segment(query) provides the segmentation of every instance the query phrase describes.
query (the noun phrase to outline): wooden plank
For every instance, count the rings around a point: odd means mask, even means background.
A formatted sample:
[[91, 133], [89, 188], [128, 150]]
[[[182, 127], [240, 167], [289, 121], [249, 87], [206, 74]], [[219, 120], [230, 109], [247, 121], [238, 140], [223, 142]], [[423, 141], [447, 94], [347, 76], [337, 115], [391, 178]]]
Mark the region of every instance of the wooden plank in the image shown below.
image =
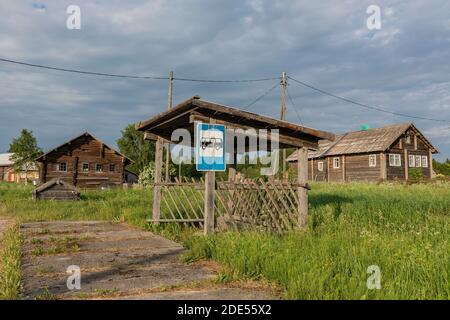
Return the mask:
[[380, 155], [380, 173], [382, 181], [387, 180], [387, 171], [386, 154], [383, 152], [381, 152]]
[[346, 156], [344, 155], [342, 155], [342, 181], [345, 182], [346, 180]]
[[203, 219], [160, 219], [156, 220], [150, 219], [145, 220], [148, 222], [156, 223], [155, 222], [159, 223], [176, 222], [203, 222]]
[[404, 172], [405, 180], [408, 180], [409, 178], [409, 166], [408, 151], [406, 147], [404, 150]]
[[433, 164], [432, 153], [431, 149], [428, 149], [428, 163], [430, 179], [434, 178], [433, 177]]
[[204, 214], [205, 212], [204, 232], [205, 236], [214, 233], [214, 210], [215, 176], [215, 171], [207, 171], [205, 175], [205, 207]]
[[[297, 187], [297, 192], [299, 205], [298, 208], [298, 221], [299, 227], [303, 229], [307, 227], [308, 211], [308, 192], [306, 188]], [[307, 148], [299, 148], [297, 152], [298, 178], [297, 176], [298, 183], [303, 184], [307, 184], [308, 171], [308, 167]]]
[[[161, 182], [162, 161], [163, 143], [161, 139], [157, 139], [155, 147], [155, 166], [154, 181], [156, 184]], [[157, 225], [161, 214], [161, 187], [156, 185], [154, 188], [153, 207], [152, 219]]]

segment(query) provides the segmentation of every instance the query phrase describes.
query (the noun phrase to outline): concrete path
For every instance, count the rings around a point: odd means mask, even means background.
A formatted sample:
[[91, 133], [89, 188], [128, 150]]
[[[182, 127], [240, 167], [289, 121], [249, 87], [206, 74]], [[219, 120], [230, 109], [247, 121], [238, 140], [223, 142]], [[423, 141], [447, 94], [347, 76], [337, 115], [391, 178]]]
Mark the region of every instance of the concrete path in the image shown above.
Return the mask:
[[[125, 224], [91, 221], [65, 222], [30, 223], [22, 225], [21, 230], [25, 237], [23, 263], [23, 299], [71, 299], [75, 298], [92, 299], [259, 299], [268, 299], [272, 297], [267, 291], [250, 288], [239, 288], [214, 285], [215, 273], [213, 268], [200, 264], [185, 264], [179, 259], [184, 250], [179, 244], [149, 232], [142, 231]], [[67, 271], [68, 266], [79, 266], [81, 273], [81, 290], [68, 290], [67, 280], [70, 275]]]

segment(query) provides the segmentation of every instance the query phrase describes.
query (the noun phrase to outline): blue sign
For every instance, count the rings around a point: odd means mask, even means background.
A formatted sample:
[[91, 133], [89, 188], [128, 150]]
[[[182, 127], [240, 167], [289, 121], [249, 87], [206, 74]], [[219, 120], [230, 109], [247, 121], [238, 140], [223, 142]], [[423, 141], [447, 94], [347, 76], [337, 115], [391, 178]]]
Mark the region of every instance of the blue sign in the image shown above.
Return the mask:
[[196, 169], [199, 171], [225, 171], [226, 167], [225, 154], [225, 142], [226, 130], [224, 125], [196, 123], [195, 138], [195, 151]]

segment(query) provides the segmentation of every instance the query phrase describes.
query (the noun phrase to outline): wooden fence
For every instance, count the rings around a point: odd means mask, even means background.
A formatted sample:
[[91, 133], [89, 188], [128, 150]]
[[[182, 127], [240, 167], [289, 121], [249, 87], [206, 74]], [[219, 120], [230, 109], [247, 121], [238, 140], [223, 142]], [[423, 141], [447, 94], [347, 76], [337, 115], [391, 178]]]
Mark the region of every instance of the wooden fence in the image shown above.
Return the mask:
[[[231, 229], [235, 230], [254, 229], [281, 232], [295, 228], [301, 224], [299, 220], [299, 209], [300, 205], [298, 193], [300, 188], [308, 188], [308, 185], [284, 181], [266, 181], [262, 179], [254, 180], [247, 179], [242, 181], [216, 181], [215, 186], [214, 215], [215, 229], [220, 230]], [[203, 226], [205, 219], [205, 185], [204, 180], [184, 179], [180, 181], [155, 183], [155, 187], [161, 188], [160, 218], [149, 220], [154, 223], [173, 222]]]

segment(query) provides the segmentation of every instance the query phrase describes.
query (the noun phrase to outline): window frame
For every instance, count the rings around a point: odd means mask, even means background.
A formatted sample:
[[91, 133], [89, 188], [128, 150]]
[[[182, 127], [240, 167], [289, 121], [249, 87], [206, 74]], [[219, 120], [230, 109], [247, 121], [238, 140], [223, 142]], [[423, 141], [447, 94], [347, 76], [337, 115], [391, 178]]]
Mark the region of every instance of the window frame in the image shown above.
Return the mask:
[[318, 163], [318, 167], [317, 168], [319, 172], [323, 172], [324, 165], [323, 161], [319, 161]]
[[408, 163], [409, 167], [413, 168], [416, 167], [415, 162], [415, 155], [408, 155]]
[[405, 138], [405, 142], [408, 144], [411, 144], [411, 136], [409, 135], [408, 134]]
[[[333, 169], [340, 169], [340, 157], [333, 157]], [[336, 166], [336, 162], [337, 160], [337, 164]]]
[[418, 168], [422, 167], [422, 156], [420, 155], [415, 155], [415, 161], [416, 167], [420, 167]]
[[[58, 162], [56, 168], [57, 170], [55, 171], [60, 172], [67, 172], [68, 165], [67, 162]], [[65, 168], [64, 170], [61, 170], [61, 165], [64, 164]]]
[[[102, 164], [96, 163], [95, 170], [96, 173], [102, 173], [103, 171], [103, 166]], [[98, 169], [100, 165], [100, 170], [98, 170]]]
[[116, 165], [114, 164], [109, 164], [109, 172], [116, 172], [116, 171], [115, 168], [116, 170]]
[[[89, 163], [83, 162], [82, 165], [82, 172], [88, 172], [90, 171], [90, 167]], [[85, 170], [85, 165], [87, 165], [87, 170]]]
[[424, 168], [428, 168], [429, 164], [428, 163], [428, 157], [426, 156], [422, 156], [421, 161], [422, 159], [422, 167]]
[[389, 166], [392, 167], [401, 167], [401, 156], [400, 154], [390, 153], [389, 156]]
[[377, 165], [377, 159], [376, 155], [372, 154], [370, 155], [369, 156], [369, 167], [376, 167]]

